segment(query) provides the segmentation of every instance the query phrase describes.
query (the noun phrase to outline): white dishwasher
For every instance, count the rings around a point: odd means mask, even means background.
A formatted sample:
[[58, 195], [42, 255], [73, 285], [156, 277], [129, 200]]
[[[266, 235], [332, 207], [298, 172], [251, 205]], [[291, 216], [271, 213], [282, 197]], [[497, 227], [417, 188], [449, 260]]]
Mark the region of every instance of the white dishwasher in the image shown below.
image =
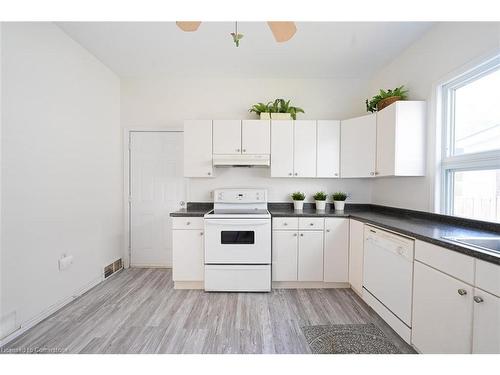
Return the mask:
[[[379, 310], [385, 308], [402, 322], [410, 329], [411, 325], [412, 299], [413, 275], [414, 240], [366, 225], [364, 235], [364, 265], [363, 288], [370, 293], [368, 300], [372, 301], [371, 306], [392, 326], [390, 322], [393, 318], [386, 319], [387, 312], [380, 314]], [[379, 305], [374, 308], [373, 304]], [[399, 334], [398, 329], [393, 327]]]

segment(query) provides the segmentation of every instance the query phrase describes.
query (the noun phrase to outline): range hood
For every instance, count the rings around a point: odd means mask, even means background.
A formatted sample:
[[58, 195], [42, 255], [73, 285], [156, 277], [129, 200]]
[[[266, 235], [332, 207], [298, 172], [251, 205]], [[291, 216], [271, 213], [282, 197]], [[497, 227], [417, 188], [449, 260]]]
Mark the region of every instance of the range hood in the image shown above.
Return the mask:
[[265, 166], [270, 167], [270, 154], [253, 154], [255, 155], [239, 154], [231, 155], [213, 154], [213, 164], [215, 167], [220, 166]]

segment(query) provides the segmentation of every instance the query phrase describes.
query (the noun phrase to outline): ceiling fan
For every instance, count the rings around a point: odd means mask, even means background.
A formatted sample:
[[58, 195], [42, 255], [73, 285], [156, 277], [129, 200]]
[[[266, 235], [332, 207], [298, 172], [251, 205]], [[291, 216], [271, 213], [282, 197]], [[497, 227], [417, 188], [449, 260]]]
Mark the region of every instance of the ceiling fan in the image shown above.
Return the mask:
[[[291, 39], [295, 34], [297, 30], [296, 26], [294, 22], [284, 21], [268, 21], [267, 23], [274, 37], [277, 42], [285, 42]], [[202, 21], [177, 21], [176, 23], [178, 27], [182, 30], [186, 32], [195, 32], [199, 27]], [[239, 23], [235, 22], [235, 32], [231, 33], [233, 40], [237, 47], [239, 46], [239, 42], [243, 35], [243, 34], [238, 33], [238, 24]]]

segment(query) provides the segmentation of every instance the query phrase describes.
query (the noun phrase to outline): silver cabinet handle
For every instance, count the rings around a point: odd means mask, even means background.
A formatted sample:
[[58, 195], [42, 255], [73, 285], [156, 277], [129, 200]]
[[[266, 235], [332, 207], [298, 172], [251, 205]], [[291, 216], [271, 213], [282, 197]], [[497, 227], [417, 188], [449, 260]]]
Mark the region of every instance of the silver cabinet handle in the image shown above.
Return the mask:
[[481, 297], [479, 296], [474, 296], [474, 298], [473, 298], [476, 303], [481, 303], [485, 300]]
[[334, 173], [334, 176], [338, 176], [338, 173]]
[[205, 234], [202, 232], [200, 232], [200, 236], [203, 236]]
[[289, 224], [286, 222], [284, 222], [283, 225], [286, 226]]
[[242, 152], [246, 152], [246, 149], [242, 149]]
[[240, 152], [240, 149], [236, 149], [236, 152]]
[[294, 233], [293, 236], [296, 237], [297, 237], [297, 233]]
[[467, 291], [464, 289], [458, 289], [458, 294], [462, 296], [467, 294]]
[[315, 223], [310, 223], [310, 226], [313, 226], [314, 224]]
[[206, 173], [210, 176], [211, 174], [211, 172]]
[[327, 228], [326, 232], [330, 232], [329, 228], [328, 230]]
[[293, 174], [296, 176], [299, 174], [297, 172]]
[[302, 233], [299, 235], [302, 237], [305, 235]]
[[188, 220], [188, 222], [186, 222], [186, 225], [190, 225], [191, 224]]
[[291, 176], [294, 174], [290, 173], [287, 175]]
[[380, 173], [377, 171], [376, 170], [374, 174], [377, 175]]

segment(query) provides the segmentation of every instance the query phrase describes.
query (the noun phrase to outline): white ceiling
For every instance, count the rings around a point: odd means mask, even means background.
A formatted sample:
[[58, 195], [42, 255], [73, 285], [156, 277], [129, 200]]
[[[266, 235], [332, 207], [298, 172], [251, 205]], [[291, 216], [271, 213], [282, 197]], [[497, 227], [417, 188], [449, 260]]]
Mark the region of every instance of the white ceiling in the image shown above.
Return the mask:
[[142, 77], [156, 75], [211, 77], [217, 76], [259, 78], [304, 78], [367, 77], [389, 62], [431, 27], [432, 23], [414, 22], [297, 22], [297, 34], [287, 43], [276, 43], [266, 22], [248, 22], [238, 23], [238, 30], [245, 35], [238, 49], [234, 46], [230, 34], [234, 29], [234, 22], [203, 22], [196, 33], [183, 32], [172, 22], [63, 22], [57, 24], [68, 34], [92, 53], [121, 77]]

